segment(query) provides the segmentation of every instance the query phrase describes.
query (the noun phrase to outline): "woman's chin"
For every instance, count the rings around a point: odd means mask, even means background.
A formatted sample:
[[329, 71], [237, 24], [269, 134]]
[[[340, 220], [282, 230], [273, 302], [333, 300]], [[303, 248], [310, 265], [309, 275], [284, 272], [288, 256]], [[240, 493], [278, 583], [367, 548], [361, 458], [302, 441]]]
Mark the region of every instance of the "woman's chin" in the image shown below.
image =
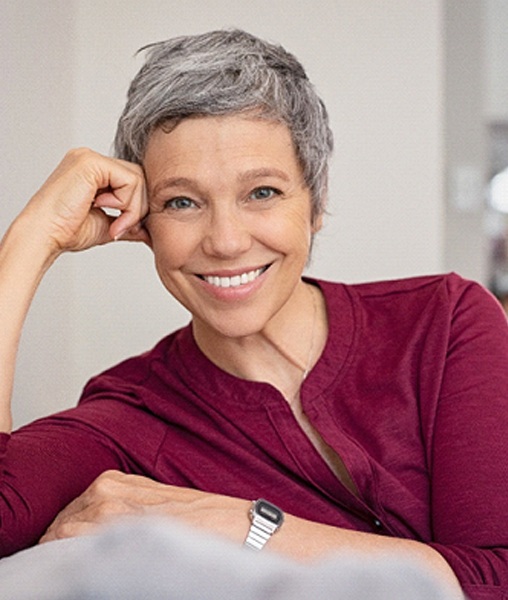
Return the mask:
[[255, 335], [261, 332], [266, 325], [266, 319], [261, 318], [257, 318], [251, 314], [247, 314], [243, 311], [239, 311], [236, 315], [229, 312], [217, 318], [209, 318], [205, 319], [194, 316], [193, 321], [194, 334], [202, 338], [215, 339], [218, 344], [223, 339], [224, 341], [236, 339], [240, 339]]

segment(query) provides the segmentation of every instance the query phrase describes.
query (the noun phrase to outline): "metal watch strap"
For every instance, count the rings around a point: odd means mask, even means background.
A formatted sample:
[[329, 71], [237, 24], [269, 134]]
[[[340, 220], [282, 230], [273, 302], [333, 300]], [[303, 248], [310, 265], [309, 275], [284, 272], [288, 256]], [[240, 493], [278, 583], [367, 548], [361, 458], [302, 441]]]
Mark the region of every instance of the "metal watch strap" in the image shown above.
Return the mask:
[[[256, 551], [260, 551], [271, 537], [280, 527], [284, 519], [283, 513], [279, 508], [265, 500], [261, 500], [254, 501], [249, 515], [251, 520], [251, 525], [249, 531], [245, 540], [244, 545]], [[262, 515], [269, 515], [269, 518]]]

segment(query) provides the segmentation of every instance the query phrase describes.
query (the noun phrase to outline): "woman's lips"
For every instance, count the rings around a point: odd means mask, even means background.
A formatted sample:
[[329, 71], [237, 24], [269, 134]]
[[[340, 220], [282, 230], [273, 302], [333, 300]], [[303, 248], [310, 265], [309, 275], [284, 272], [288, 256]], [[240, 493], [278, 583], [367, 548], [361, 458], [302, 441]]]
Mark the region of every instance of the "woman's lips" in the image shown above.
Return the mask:
[[219, 288], [235, 288], [252, 282], [256, 279], [268, 269], [269, 265], [263, 267], [230, 276], [210, 275], [199, 275], [200, 278], [209, 284]]

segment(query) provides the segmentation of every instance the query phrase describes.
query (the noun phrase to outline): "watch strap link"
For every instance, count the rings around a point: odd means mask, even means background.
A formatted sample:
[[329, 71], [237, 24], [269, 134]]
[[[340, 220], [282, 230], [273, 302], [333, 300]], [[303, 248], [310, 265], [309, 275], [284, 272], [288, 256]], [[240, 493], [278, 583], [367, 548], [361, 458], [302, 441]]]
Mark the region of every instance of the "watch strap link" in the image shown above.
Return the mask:
[[251, 521], [250, 529], [244, 542], [244, 546], [257, 551], [260, 551], [275, 532], [279, 530], [284, 520], [284, 515], [283, 511], [273, 504], [263, 499], [258, 499], [252, 503], [252, 506], [249, 512], [249, 516]]
[[260, 520], [258, 520], [254, 517], [246, 539], [244, 543], [246, 546], [257, 551], [261, 550], [273, 534], [275, 529], [272, 524], [268, 525]]

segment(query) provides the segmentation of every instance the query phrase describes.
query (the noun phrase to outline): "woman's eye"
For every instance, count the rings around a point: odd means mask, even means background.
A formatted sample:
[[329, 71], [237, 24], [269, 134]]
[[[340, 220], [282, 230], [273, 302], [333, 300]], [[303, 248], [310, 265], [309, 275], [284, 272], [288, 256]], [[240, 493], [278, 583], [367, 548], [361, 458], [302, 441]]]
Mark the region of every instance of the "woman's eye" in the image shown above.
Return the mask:
[[164, 203], [164, 208], [166, 209], [179, 210], [191, 208], [195, 206], [194, 201], [188, 198], [184, 197], [179, 197], [171, 199]]
[[269, 200], [278, 195], [280, 195], [280, 191], [274, 188], [270, 187], [259, 187], [252, 191], [249, 197], [254, 200]]

